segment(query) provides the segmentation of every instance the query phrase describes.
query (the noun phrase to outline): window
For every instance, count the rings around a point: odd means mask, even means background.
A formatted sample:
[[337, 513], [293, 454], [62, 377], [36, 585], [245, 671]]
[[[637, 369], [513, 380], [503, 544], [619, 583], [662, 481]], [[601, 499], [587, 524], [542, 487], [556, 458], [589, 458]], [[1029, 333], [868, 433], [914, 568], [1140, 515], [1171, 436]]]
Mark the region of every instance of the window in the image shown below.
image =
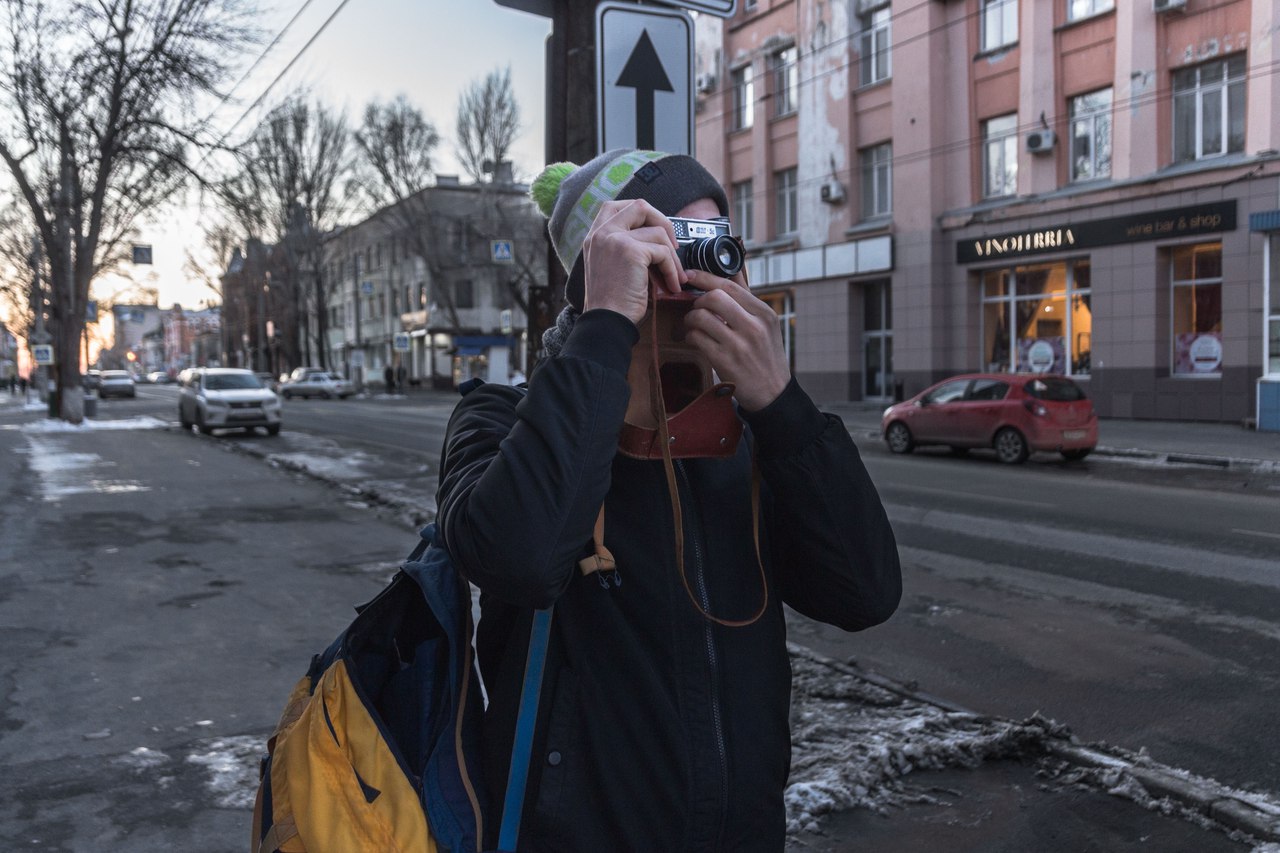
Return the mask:
[[793, 46], [774, 53], [770, 58], [773, 81], [774, 116], [790, 115], [798, 109], [799, 82], [797, 56], [797, 47]]
[[887, 3], [883, 7], [861, 16], [861, 81], [864, 86], [879, 82], [890, 77], [890, 25], [891, 11]]
[[1073, 98], [1070, 103], [1071, 125], [1071, 177], [1074, 182], [1109, 177], [1111, 172], [1111, 120], [1112, 90], [1108, 88]]
[[983, 123], [983, 197], [993, 197], [1015, 195], [1017, 187], [1017, 161], [1018, 155], [1017, 118], [1015, 114], [990, 119]]
[[1114, 8], [1114, 0], [1068, 0], [1068, 21], [1075, 21], [1108, 11]]
[[967, 396], [969, 401], [996, 401], [1004, 399], [1008, 391], [1009, 387], [1007, 383], [998, 380], [988, 379], [975, 379]]
[[1173, 75], [1173, 110], [1174, 162], [1186, 162], [1243, 150], [1245, 111], [1245, 55], [1236, 56], [1178, 70]]
[[475, 308], [475, 298], [473, 282], [470, 280], [461, 280], [455, 283], [455, 307], [459, 309]]
[[1270, 273], [1272, 284], [1270, 291], [1270, 304], [1263, 307], [1267, 317], [1267, 356], [1263, 367], [1272, 378], [1280, 378], [1280, 288], [1276, 284], [1280, 279], [1280, 251], [1276, 251], [1273, 234], [1265, 238], [1273, 242], [1269, 252], [1271, 268]]
[[797, 168], [790, 168], [775, 173], [776, 206], [776, 232], [778, 236], [795, 233], [798, 229], [797, 210]]
[[1222, 259], [1221, 242], [1176, 248], [1172, 254], [1172, 311], [1173, 371], [1175, 375], [1220, 375], [1222, 359]]
[[1018, 15], [1017, 0], [983, 0], [981, 23], [981, 50], [988, 51], [1015, 43], [1018, 39]]
[[1068, 373], [1079, 376], [1089, 374], [1091, 365], [1091, 340], [1092, 326], [1090, 265], [1087, 259], [988, 271], [983, 274], [983, 358], [987, 370], [1040, 373]]
[[751, 127], [754, 120], [754, 95], [753, 72], [752, 66], [746, 65], [731, 72], [734, 107], [733, 129], [738, 130]]
[[950, 380], [923, 396], [922, 401], [928, 404], [933, 405], [959, 401], [963, 398], [971, 380]]
[[733, 219], [737, 227], [737, 234], [745, 241], [750, 241], [753, 236], [753, 180], [747, 180], [732, 184]]
[[871, 218], [890, 214], [892, 210], [891, 182], [892, 146], [890, 142], [860, 151], [862, 212], [863, 218]]

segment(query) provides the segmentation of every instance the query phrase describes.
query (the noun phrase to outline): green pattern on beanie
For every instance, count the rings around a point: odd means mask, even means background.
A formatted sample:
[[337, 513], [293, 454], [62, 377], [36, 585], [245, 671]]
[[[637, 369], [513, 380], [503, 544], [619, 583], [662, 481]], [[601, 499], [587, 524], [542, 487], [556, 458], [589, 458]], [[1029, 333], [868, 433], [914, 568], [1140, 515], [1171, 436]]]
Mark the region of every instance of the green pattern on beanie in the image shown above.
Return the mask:
[[638, 168], [646, 163], [670, 156], [662, 152], [629, 150], [621, 154], [597, 172], [595, 178], [584, 188], [578, 201], [569, 212], [558, 235], [552, 234], [557, 253], [566, 271], [571, 271], [581, 251], [586, 237], [602, 205], [606, 202], [614, 200], [630, 180]]

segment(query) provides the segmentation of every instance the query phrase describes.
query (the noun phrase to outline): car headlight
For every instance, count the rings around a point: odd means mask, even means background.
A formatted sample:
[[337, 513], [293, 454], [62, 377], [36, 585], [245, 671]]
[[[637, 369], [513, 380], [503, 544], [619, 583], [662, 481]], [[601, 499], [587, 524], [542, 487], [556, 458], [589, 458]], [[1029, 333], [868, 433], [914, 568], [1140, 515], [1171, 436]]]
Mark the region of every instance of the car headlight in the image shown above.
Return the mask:
[[280, 399], [274, 395], [263, 401], [262, 406], [265, 409], [276, 409], [280, 408]]
[[206, 404], [211, 408], [228, 408], [228, 404], [223, 400], [211, 398], [206, 398]]
[[893, 407], [887, 407], [882, 414], [882, 419], [888, 417]]

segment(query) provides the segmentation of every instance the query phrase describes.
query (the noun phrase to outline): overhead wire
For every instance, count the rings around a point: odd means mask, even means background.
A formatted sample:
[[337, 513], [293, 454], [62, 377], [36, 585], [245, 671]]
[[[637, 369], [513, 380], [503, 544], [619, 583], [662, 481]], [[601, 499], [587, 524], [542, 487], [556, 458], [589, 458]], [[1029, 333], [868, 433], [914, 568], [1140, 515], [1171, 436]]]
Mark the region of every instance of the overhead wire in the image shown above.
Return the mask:
[[[891, 162], [894, 167], [970, 149], [986, 141], [983, 136], [969, 136], [906, 154], [893, 153]], [[935, 35], [949, 28], [966, 23], [982, 14], [982, 10], [964, 12], [952, 19], [896, 42], [891, 39], [889, 47], [891, 73], [883, 82], [888, 83], [892, 81], [893, 53], [903, 46]], [[847, 60], [797, 81], [797, 89], [818, 85], [831, 76], [845, 71], [862, 61], [862, 56], [849, 53]], [[1149, 91], [1113, 101], [1112, 109], [1136, 108], [1157, 102], [1168, 91], [1156, 86]], [[798, 181], [796, 187], [820, 185], [832, 178], [852, 179], [859, 169], [858, 163], [850, 162], [846, 167], [821, 176]], [[862, 30], [857, 30], [804, 52], [797, 51], [797, 66], [801, 59], [832, 50], [863, 35]], [[730, 104], [715, 112], [704, 112], [694, 125], [700, 128], [726, 123], [737, 108]], [[1280, 72], [1280, 60], [1248, 67], [1244, 81]], [[758, 109], [756, 121], [760, 121], [759, 114], [767, 110], [775, 94], [773, 86], [754, 97], [753, 103]], [[890, 21], [896, 20], [936, 3], [931, 0], [893, 12]], [[1039, 117], [1018, 124], [1012, 132], [1017, 135], [1042, 126]], [[1046, 114], [1044, 120], [1051, 125], [1073, 118], [1055, 111], [1052, 115]], [[728, 102], [732, 93], [732, 85], [726, 85], [718, 95], [723, 102]], [[751, 197], [764, 199], [772, 195], [767, 188], [752, 191]], [[880, 85], [878, 81], [865, 87], [850, 84], [850, 93]], [[1008, 50], [1017, 47], [1017, 41], [1003, 47]], [[985, 52], [988, 56], [998, 53], [999, 49]], [[768, 116], [766, 122], [785, 116]], [[772, 68], [762, 78], [770, 80]], [[725, 66], [732, 68], [732, 63], [724, 60]]]

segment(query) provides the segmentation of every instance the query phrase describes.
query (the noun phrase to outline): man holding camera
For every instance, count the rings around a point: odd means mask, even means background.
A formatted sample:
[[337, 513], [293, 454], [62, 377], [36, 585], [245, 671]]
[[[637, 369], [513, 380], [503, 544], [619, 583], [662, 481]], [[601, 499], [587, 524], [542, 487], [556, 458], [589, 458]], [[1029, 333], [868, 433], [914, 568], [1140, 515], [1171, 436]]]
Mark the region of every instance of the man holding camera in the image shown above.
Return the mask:
[[[544, 338], [546, 353], [527, 390], [488, 384], [467, 395], [453, 414], [443, 450], [438, 502], [440, 532], [457, 565], [482, 592], [477, 648], [488, 699], [483, 738], [486, 779], [494, 806], [503, 799], [533, 609], [556, 605], [521, 829], [521, 851], [781, 851], [785, 842], [784, 790], [788, 774], [790, 674], [783, 603], [810, 617], [853, 631], [881, 623], [897, 608], [901, 586], [896, 544], [881, 501], [842, 422], [820, 412], [790, 375], [776, 314], [745, 287], [740, 251], [708, 252], [711, 270], [687, 268], [698, 240], [725, 237], [728, 204], [722, 187], [692, 157], [616, 149], [582, 166], [555, 164], [534, 182], [533, 195], [549, 218], [550, 235], [569, 276], [567, 309]], [[485, 823], [491, 845], [499, 815], [490, 814]]]

